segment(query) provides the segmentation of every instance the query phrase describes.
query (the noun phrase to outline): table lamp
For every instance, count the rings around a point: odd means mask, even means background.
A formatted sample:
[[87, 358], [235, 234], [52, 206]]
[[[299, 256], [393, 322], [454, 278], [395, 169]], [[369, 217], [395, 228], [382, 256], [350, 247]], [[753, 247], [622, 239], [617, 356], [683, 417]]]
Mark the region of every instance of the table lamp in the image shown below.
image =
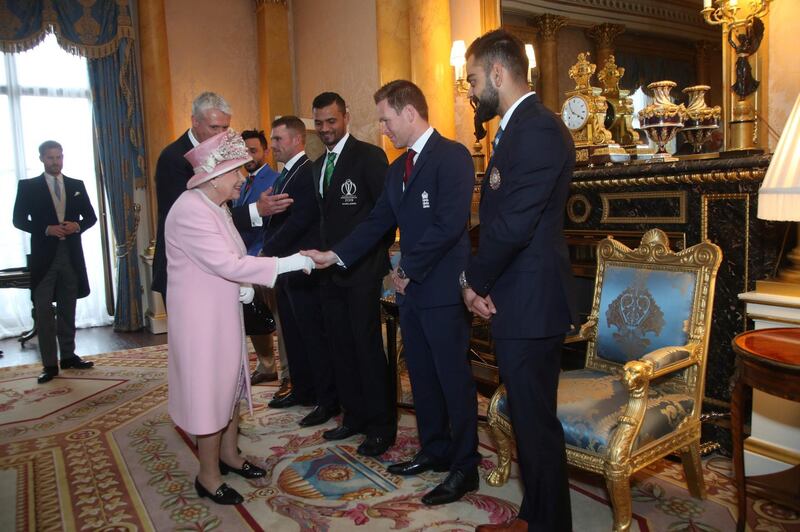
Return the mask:
[[[771, 160], [758, 194], [758, 218], [766, 220], [800, 222], [800, 95], [799, 93]], [[796, 224], [798, 231], [797, 246], [785, 255], [790, 264], [783, 268], [774, 279], [756, 282], [756, 291], [761, 292], [800, 297], [800, 224]]]

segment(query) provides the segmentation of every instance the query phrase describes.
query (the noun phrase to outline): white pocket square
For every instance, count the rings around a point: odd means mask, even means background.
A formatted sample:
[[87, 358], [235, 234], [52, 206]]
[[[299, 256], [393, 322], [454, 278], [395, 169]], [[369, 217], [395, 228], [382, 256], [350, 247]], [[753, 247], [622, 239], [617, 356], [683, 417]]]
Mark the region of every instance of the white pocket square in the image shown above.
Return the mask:
[[74, 198], [76, 196], [78, 196], [82, 193], [80, 191], [76, 191], [74, 194]]

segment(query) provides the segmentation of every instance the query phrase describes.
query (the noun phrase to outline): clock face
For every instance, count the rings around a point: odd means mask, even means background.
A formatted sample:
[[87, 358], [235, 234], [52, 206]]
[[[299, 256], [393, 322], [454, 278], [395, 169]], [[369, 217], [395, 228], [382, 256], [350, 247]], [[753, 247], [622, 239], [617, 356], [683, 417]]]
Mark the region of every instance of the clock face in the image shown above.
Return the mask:
[[572, 96], [564, 102], [562, 109], [562, 119], [566, 126], [571, 130], [577, 130], [583, 127], [589, 119], [589, 112], [587, 103], [584, 99], [578, 96]]

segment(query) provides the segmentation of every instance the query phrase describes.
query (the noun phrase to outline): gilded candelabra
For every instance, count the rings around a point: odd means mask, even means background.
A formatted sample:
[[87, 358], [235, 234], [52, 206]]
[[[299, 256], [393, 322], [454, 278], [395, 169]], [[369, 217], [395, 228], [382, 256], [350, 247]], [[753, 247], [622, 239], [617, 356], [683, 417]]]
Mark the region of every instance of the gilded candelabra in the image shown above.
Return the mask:
[[735, 77], [731, 90], [737, 97], [732, 109], [732, 119], [730, 123], [730, 140], [727, 147], [731, 150], [757, 152], [756, 143], [757, 134], [755, 112], [750, 96], [757, 91], [760, 82], [753, 76], [749, 57], [757, 51], [764, 34], [764, 26], [761, 20], [768, 13], [770, 0], [704, 0], [704, 7], [701, 12], [707, 24], [723, 26], [723, 33], [736, 54]]

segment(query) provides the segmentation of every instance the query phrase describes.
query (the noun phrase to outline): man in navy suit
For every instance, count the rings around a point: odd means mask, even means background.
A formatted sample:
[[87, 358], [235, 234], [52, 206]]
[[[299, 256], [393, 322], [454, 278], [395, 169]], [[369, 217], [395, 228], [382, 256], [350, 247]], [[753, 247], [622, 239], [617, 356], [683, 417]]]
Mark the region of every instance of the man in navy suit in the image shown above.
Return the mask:
[[[93, 367], [93, 362], [81, 360], [75, 353], [75, 312], [77, 299], [86, 297], [90, 291], [81, 240], [82, 233], [94, 225], [97, 219], [82, 181], [62, 175], [63, 159], [62, 145], [54, 141], [46, 141], [39, 146], [40, 160], [44, 165], [44, 173], [36, 178], [20, 180], [13, 212], [14, 227], [31, 234], [31, 250], [30, 261], [31, 285], [43, 370], [37, 381], [41, 384], [49, 381], [59, 373], [59, 350], [61, 368], [87, 369]], [[52, 301], [57, 305], [57, 319], [53, 312]]]
[[470, 248], [467, 229], [474, 178], [472, 158], [464, 146], [443, 137], [429, 125], [427, 103], [421, 90], [409, 81], [397, 80], [384, 85], [374, 96], [383, 132], [397, 148], [409, 149], [390, 165], [382, 194], [366, 220], [328, 252], [307, 252], [321, 268], [340, 262], [345, 268], [353, 264], [389, 231], [397, 225], [400, 229], [401, 260], [391, 274], [397, 296], [406, 360], [412, 385], [421, 449], [412, 460], [388, 466], [389, 472], [400, 475], [415, 475], [429, 470], [450, 471], [445, 480], [422, 498], [423, 503], [430, 505], [449, 503], [478, 488], [477, 415], [476, 389], [467, 358], [470, 317], [463, 307], [457, 277], [467, 264]]
[[476, 116], [482, 122], [500, 115], [500, 126], [481, 189], [479, 249], [459, 278], [465, 304], [473, 313], [490, 320], [500, 375], [506, 386], [519, 459], [524, 494], [518, 518], [502, 525], [480, 525], [477, 531], [504, 530], [571, 531], [571, 514], [563, 430], [556, 414], [561, 348], [565, 334], [577, 321], [572, 303], [572, 272], [563, 232], [563, 217], [575, 160], [574, 142], [561, 120], [542, 105], [537, 95], [529, 91], [527, 77], [528, 62], [522, 42], [504, 30], [494, 30], [475, 40], [467, 50], [467, 79], [470, 84], [470, 97], [477, 101]]
[[[316, 404], [316, 408], [298, 422], [302, 426], [320, 425], [339, 413], [340, 409], [332, 373], [329, 367], [329, 345], [322, 326], [318, 275], [305, 275], [301, 271], [301, 275], [287, 274], [277, 280], [276, 295], [281, 323], [281, 329], [292, 374], [292, 390], [287, 396], [274, 398], [268, 405], [273, 408], [284, 408], [299, 404], [309, 406]], [[282, 256], [320, 245], [319, 225], [320, 215], [315, 196], [311, 162], [304, 152], [306, 130], [302, 120], [295, 116], [284, 116], [272, 122], [271, 145], [275, 159], [285, 165], [273, 187], [274, 194], [287, 194], [295, 201], [285, 212], [271, 215], [266, 222], [262, 256]]]

